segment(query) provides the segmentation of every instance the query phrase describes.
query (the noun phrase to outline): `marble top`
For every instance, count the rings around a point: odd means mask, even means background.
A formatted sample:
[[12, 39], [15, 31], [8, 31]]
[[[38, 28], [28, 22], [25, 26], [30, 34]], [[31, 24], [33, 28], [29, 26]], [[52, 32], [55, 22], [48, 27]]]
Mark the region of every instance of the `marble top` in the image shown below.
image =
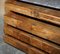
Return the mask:
[[60, 9], [60, 0], [21, 0], [23, 1], [32, 3], [45, 6], [54, 8], [59, 9]]

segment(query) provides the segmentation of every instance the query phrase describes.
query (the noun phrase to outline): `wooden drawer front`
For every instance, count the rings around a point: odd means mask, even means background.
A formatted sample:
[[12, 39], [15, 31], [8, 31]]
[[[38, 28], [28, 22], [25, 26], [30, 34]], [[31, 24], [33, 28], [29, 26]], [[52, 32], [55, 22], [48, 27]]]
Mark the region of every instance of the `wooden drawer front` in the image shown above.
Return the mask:
[[7, 35], [5, 35], [4, 39], [6, 43], [7, 43], [23, 51], [29, 54], [48, 54], [46, 53], [45, 53], [33, 47], [32, 47], [29, 45], [17, 40]]
[[60, 52], [60, 47], [59, 46], [52, 43], [48, 41], [42, 39], [34, 36], [22, 31], [12, 27], [7, 25], [5, 25], [5, 30], [4, 28], [5, 33], [10, 35], [10, 36], [22, 41], [31, 45], [38, 48], [43, 50], [49, 53], [50, 54], [55, 54], [55, 53], [59, 54]]
[[21, 50], [28, 54], [60, 54], [60, 26], [59, 28], [60, 24], [60, 10], [53, 9], [41, 6], [34, 5], [26, 3], [16, 0], [7, 0], [5, 3], [5, 9], [6, 13], [4, 17], [4, 24], [5, 22], [4, 28], [4, 32], [5, 34], [4, 38], [5, 42], [15, 47], [20, 50]]
[[34, 17], [41, 20], [45, 20], [56, 24], [60, 25], [60, 11], [51, 9], [38, 6], [33, 5], [20, 2], [19, 2], [13, 1], [15, 2], [10, 2], [6, 3], [6, 9], [16, 12], [27, 15], [33, 17]]
[[17, 15], [13, 13], [10, 13], [6, 15], [4, 19], [5, 19], [5, 23], [6, 23], [13, 26], [18, 28], [21, 29], [22, 29], [33, 34], [38, 35], [36, 36], [41, 37], [49, 40], [54, 42], [58, 44], [60, 44], [60, 28], [52, 25], [50, 25], [46, 23], [38, 21], [31, 19], [28, 18], [20, 15]]

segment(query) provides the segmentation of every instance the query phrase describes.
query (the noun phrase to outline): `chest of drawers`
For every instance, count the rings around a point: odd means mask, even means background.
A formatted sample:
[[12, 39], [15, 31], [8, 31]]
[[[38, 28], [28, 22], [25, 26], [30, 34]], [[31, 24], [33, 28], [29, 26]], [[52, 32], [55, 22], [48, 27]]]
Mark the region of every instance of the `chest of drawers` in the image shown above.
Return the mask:
[[21, 1], [13, 0], [7, 0], [5, 4], [5, 8], [6, 12], [4, 18], [4, 23], [5, 23], [4, 27], [4, 31], [5, 35], [4, 38], [5, 42], [17, 48], [18, 49], [23, 51], [28, 54], [60, 54], [60, 11], [56, 9], [52, 8], [49, 8], [42, 6], [35, 5], [30, 3], [26, 3]]

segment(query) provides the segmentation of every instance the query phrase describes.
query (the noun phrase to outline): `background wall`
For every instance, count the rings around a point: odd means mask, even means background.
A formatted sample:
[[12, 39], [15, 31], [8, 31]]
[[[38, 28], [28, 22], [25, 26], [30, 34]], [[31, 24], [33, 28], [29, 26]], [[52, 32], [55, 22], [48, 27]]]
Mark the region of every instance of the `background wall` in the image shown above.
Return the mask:
[[0, 36], [2, 36], [3, 30], [3, 21], [4, 9], [4, 4], [5, 0], [0, 0]]
[[0, 16], [2, 16], [4, 12], [4, 4], [5, 0], [0, 0]]
[[5, 14], [4, 9], [4, 4], [5, 0], [0, 0], [0, 54], [25, 54], [25, 53], [19, 50], [18, 50], [15, 48], [5, 43], [4, 44], [3, 37], [3, 32], [4, 20], [3, 22], [4, 16], [4, 12]]

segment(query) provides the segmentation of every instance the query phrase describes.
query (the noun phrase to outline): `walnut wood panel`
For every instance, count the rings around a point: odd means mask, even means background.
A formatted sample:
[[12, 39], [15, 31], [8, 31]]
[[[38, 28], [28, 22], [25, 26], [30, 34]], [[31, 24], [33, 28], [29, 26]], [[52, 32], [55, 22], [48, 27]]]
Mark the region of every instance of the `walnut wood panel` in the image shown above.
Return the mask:
[[7, 35], [5, 35], [4, 38], [5, 42], [21, 50], [27, 53], [28, 54], [47, 54], [43, 52], [33, 47], [32, 47], [29, 45], [17, 40]]
[[46, 23], [38, 21], [31, 19], [28, 18], [23, 16], [14, 14], [15, 13], [9, 13], [11, 14], [7, 14], [4, 19], [5, 19], [5, 23], [6, 23], [13, 26], [24, 30], [36, 35], [39, 37], [41, 37], [47, 39], [56, 43], [60, 44], [60, 28], [52, 25], [50, 25]]
[[5, 25], [5, 29], [4, 30], [6, 34], [8, 34], [13, 37], [19, 40], [24, 41], [24, 42], [36, 47], [45, 51], [49, 53], [50, 54], [59, 54], [60, 52], [60, 47], [52, 43], [51, 43], [48, 41], [42, 39], [29, 34], [20, 30], [19, 30], [7, 25]]
[[13, 1], [15, 2], [10, 2], [6, 3], [6, 8], [12, 11], [24, 14], [29, 16], [34, 17], [38, 19], [49, 21], [53, 23], [58, 24], [60, 25], [60, 11], [52, 9], [42, 7], [33, 5], [20, 2]]

